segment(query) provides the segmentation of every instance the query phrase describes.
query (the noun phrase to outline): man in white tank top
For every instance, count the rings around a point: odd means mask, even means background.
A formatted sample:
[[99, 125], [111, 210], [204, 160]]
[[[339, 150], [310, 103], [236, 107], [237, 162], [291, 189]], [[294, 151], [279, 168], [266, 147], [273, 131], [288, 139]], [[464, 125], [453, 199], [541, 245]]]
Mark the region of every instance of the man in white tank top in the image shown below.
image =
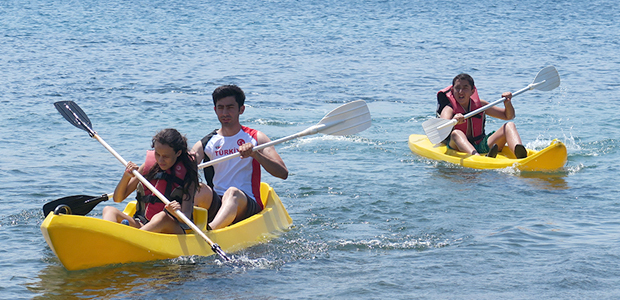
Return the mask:
[[198, 163], [219, 158], [236, 152], [240, 153], [241, 157], [216, 164], [211, 170], [205, 169], [205, 175], [208, 185], [201, 184], [201, 188], [195, 198], [196, 205], [207, 208], [209, 212], [209, 228], [214, 229], [222, 228], [246, 218], [262, 210], [263, 206], [260, 196], [260, 178], [261, 166], [273, 176], [284, 179], [288, 178], [288, 171], [283, 161], [273, 146], [257, 151], [252, 151], [254, 147], [271, 141], [264, 133], [241, 125], [238, 117], [246, 110], [244, 104], [245, 98], [244, 92], [238, 87], [234, 85], [226, 85], [217, 88], [212, 94], [215, 112], [222, 126], [196, 143], [192, 149]]

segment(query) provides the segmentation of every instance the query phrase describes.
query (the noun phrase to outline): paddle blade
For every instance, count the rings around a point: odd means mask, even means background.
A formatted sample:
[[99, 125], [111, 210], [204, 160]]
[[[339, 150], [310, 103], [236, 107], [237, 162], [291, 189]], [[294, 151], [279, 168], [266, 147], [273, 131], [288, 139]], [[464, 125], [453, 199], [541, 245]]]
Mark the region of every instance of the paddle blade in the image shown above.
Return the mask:
[[449, 120], [440, 118], [436, 118], [423, 122], [423, 128], [428, 138], [432, 144], [437, 144], [441, 142], [447, 138], [453, 129], [454, 123], [452, 120]]
[[72, 214], [77, 215], [85, 215], [89, 213], [96, 205], [103, 201], [108, 200], [111, 195], [105, 194], [99, 197], [83, 195], [70, 196], [61, 198], [47, 203], [43, 206], [43, 213], [45, 217], [51, 212], [55, 210], [59, 205], [67, 205], [71, 210]]
[[555, 67], [553, 66], [548, 66], [539, 71], [532, 84], [543, 83], [534, 87], [537, 89], [543, 91], [548, 91], [552, 90], [556, 88], [560, 85], [560, 77]]
[[90, 121], [87, 115], [83, 111], [75, 102], [71, 101], [61, 101], [53, 103], [62, 116], [73, 125], [88, 132], [92, 135], [92, 126]]
[[333, 110], [323, 117], [316, 125], [320, 129], [317, 131], [324, 134], [342, 136], [355, 134], [364, 130], [365, 130], [371, 126], [371, 116], [366, 102], [362, 100], [358, 100], [343, 105]]

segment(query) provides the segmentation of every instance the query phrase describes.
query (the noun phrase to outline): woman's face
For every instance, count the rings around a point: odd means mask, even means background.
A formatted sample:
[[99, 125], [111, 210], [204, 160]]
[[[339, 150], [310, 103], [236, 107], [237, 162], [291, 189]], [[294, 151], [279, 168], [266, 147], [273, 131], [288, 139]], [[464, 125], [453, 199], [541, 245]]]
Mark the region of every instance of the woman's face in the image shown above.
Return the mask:
[[170, 168], [175, 164], [177, 159], [181, 154], [181, 150], [174, 152], [173, 148], [168, 145], [160, 143], [156, 141], [154, 144], [155, 156], [156, 161], [159, 166], [162, 170], [166, 170]]
[[468, 104], [471, 96], [473, 93], [473, 88], [470, 84], [469, 81], [465, 80], [457, 79], [454, 84], [452, 90], [453, 95], [457, 101], [458, 102], [462, 105], [464, 106]]

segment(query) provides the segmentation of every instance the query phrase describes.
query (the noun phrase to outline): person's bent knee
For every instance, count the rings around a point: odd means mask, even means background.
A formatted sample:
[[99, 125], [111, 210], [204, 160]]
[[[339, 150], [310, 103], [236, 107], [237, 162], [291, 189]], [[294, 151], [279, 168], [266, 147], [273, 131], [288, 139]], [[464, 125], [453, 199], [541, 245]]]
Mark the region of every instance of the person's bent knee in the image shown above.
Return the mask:
[[507, 122], [505, 125], [507, 128], [516, 129], [516, 124], [513, 122]]
[[102, 218], [106, 220], [114, 221], [118, 222], [118, 217], [119, 213], [122, 213], [118, 209], [112, 206], [105, 206], [102, 212]]
[[112, 212], [119, 211], [116, 207], [110, 206], [105, 206], [103, 210], [103, 212]]
[[230, 196], [238, 197], [243, 196], [244, 196], [244, 193], [239, 189], [235, 187], [229, 187], [224, 194], [224, 198], [230, 198]]
[[452, 139], [461, 138], [466, 138], [466, 134], [459, 130], [453, 130], [450, 135]]
[[207, 185], [203, 183], [200, 183], [199, 188], [196, 192], [195, 194], [194, 201], [194, 205], [200, 207], [207, 209], [209, 209], [213, 200], [213, 190]]
[[149, 222], [159, 223], [161, 222], [172, 221], [173, 219], [164, 211], [163, 211], [154, 215]]
[[165, 233], [182, 233], [177, 221], [174, 219], [164, 211], [163, 211], [156, 214], [152, 217], [148, 223], [140, 228], [142, 230], [154, 232]]

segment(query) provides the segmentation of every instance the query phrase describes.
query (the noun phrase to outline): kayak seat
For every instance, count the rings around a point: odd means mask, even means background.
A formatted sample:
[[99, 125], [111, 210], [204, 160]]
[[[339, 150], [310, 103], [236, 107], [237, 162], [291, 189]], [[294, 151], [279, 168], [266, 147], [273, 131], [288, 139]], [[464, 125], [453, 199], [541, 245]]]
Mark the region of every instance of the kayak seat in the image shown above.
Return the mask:
[[[200, 207], [194, 206], [193, 215], [193, 220], [195, 225], [202, 231], [206, 231], [208, 215], [208, 211], [205, 209]], [[136, 211], [137, 200], [133, 200], [128, 203], [123, 211], [126, 215], [133, 216]], [[191, 229], [187, 231], [191, 234]]]
[[263, 182], [261, 182], [260, 190], [261, 200], [264, 208], [265, 207], [267, 206], [267, 200], [269, 197], [269, 193], [270, 189], [269, 185]]
[[[194, 223], [201, 231], [205, 232], [207, 229], [208, 214], [208, 210], [201, 207], [195, 206], [193, 208], [193, 219]], [[186, 230], [187, 234], [192, 232], [191, 228], [190, 230]]]
[[133, 200], [128, 203], [123, 211], [123, 213], [129, 216], [133, 216], [135, 213], [136, 212], [137, 200]]

